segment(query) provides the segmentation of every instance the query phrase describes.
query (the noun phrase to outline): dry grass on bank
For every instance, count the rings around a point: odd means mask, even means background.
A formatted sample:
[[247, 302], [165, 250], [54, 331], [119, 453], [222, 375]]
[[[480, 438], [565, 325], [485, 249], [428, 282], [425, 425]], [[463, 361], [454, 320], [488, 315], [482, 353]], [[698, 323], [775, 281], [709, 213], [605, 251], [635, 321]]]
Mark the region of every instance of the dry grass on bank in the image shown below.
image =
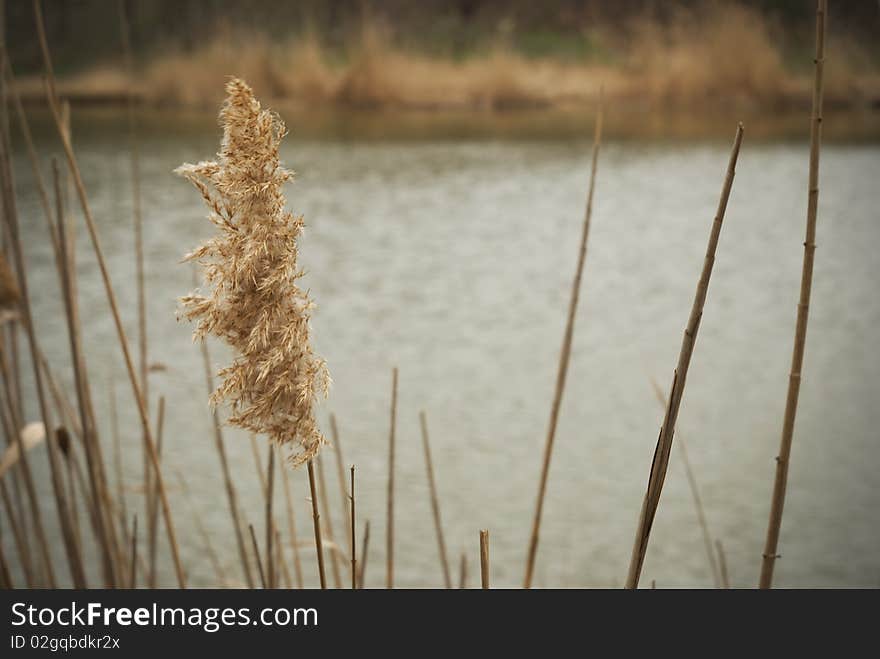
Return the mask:
[[[394, 45], [381, 26], [368, 24], [344, 55], [328, 51], [314, 35], [297, 38], [277, 44], [262, 35], [221, 28], [214, 39], [192, 52], [166, 51], [141, 67], [135, 91], [144, 102], [152, 105], [211, 108], [222, 100], [219, 92], [230, 75], [246, 78], [262, 98], [308, 106], [327, 104], [364, 108], [480, 110], [575, 106], [594, 100], [601, 85], [608, 96], [645, 105], [675, 107], [746, 105], [768, 107], [809, 105], [809, 75], [791, 73], [784, 63], [779, 43], [781, 33], [755, 11], [736, 5], [711, 5], [696, 11], [681, 10], [665, 25], [643, 17], [632, 21], [624, 33], [610, 34], [603, 40], [614, 54], [604, 62], [527, 58], [504, 47], [489, 48], [486, 53], [459, 61], [405, 51]], [[858, 44], [831, 34], [831, 47], [839, 51], [827, 75], [826, 102], [832, 105], [875, 104], [880, 97], [880, 76]], [[126, 79], [123, 72], [112, 64], [61, 81], [59, 92], [76, 100], [111, 101], [125, 99]], [[22, 88], [26, 96], [42, 97], [42, 82], [33, 80]]]

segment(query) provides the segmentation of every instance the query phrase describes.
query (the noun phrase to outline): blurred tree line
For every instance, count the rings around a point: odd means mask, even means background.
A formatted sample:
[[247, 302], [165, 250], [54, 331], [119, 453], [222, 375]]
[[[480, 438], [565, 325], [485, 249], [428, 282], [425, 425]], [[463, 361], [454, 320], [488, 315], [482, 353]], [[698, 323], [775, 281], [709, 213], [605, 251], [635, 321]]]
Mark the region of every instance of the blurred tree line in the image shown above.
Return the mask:
[[[309, 31], [319, 37], [324, 45], [341, 51], [358, 35], [364, 17], [390, 28], [394, 41], [399, 45], [453, 57], [466, 55], [501, 34], [510, 45], [527, 55], [589, 56], [588, 32], [592, 26], [622, 27], [634, 17], [648, 17], [662, 23], [681, 9], [707, 4], [707, 0], [369, 0], [73, 0], [42, 0], [47, 31], [59, 71], [63, 72], [119, 57], [119, 2], [123, 2], [130, 23], [133, 48], [140, 59], [165, 49], [192, 50], [224, 29], [264, 34], [273, 39], [288, 39]], [[6, 0], [6, 37], [11, 57], [20, 73], [38, 71], [41, 65], [31, 0]], [[847, 0], [830, 4], [830, 25], [875, 48], [880, 24], [880, 3], [876, 0]], [[775, 24], [811, 40], [815, 0], [738, 0], [738, 4], [752, 7]]]

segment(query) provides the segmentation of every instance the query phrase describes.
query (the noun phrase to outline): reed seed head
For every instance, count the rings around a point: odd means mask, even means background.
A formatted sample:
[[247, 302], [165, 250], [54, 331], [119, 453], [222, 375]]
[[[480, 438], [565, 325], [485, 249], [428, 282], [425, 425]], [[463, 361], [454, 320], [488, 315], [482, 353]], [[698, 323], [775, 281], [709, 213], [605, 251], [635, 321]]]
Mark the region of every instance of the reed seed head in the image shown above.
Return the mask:
[[218, 372], [221, 382], [211, 396], [212, 404], [226, 403], [230, 409], [228, 423], [256, 433], [266, 433], [272, 442], [292, 448], [291, 460], [296, 466], [314, 457], [325, 440], [316, 423], [314, 407], [329, 392], [330, 378], [325, 361], [313, 353], [310, 342], [310, 316], [315, 303], [296, 283], [304, 274], [297, 262], [297, 241], [304, 227], [303, 217], [286, 210], [282, 186], [294, 176], [280, 164], [279, 145], [287, 130], [278, 115], [261, 108], [250, 87], [241, 79], [231, 79], [226, 86], [227, 97], [218, 117], [224, 133], [217, 161], [184, 164], [176, 170], [200, 191], [209, 209], [208, 219], [219, 229], [217, 233], [185, 258], [203, 266], [206, 293], [195, 292], [180, 299], [184, 318], [197, 322], [193, 338], [203, 340], [206, 335], [216, 336], [231, 346], [236, 354], [233, 363]]

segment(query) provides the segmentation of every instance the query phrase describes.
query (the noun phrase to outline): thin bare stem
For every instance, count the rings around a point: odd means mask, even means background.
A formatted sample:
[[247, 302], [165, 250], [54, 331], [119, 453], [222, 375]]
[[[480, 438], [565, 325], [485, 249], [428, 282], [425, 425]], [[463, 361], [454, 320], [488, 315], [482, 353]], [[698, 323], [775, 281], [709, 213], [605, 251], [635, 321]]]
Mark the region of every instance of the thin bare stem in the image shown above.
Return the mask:
[[129, 578], [129, 586], [132, 590], [136, 588], [136, 577], [137, 555], [137, 515], [135, 514], [133, 518], [131, 537], [131, 556]]
[[[703, 539], [712, 576], [716, 588], [721, 588], [721, 579], [704, 510], [695, 476], [689, 459], [684, 439], [679, 433], [678, 442], [679, 452], [689, 485]], [[658, 401], [662, 408], [666, 408], [666, 397], [659, 384], [652, 378], [651, 383]]]
[[819, 187], [819, 163], [823, 110], [823, 91], [827, 10], [827, 0], [818, 0], [816, 16], [816, 35], [815, 62], [810, 143], [808, 202], [801, 284], [791, 365], [779, 453], [776, 459], [776, 470], [759, 586], [763, 589], [771, 589], [775, 564], [778, 554], [778, 545], [785, 499], [789, 464], [800, 389], [810, 302], [816, 245], [816, 233]]
[[313, 460], [309, 460], [307, 464], [310, 493], [312, 510], [316, 552], [321, 589], [327, 589], [326, 580], [320, 523], [319, 505], [317, 497]]
[[727, 565], [726, 558], [722, 543], [720, 540], [716, 540], [715, 543], [718, 555], [718, 561], [720, 568], [721, 587], [725, 589], [730, 589], [730, 584]]
[[480, 541], [481, 577], [481, 583], [482, 589], [489, 589], [490, 585], [489, 576], [489, 534], [488, 530], [481, 530], [479, 535]]
[[459, 589], [467, 589], [468, 570], [466, 554], [463, 552], [460, 559], [459, 582]]
[[74, 243], [68, 236], [68, 227], [65, 220], [60, 176], [57, 161], [53, 159], [52, 169], [57, 219], [56, 229], [59, 245], [58, 266], [72, 361], [79, 420], [89, 476], [91, 503], [94, 513], [95, 530], [101, 550], [102, 566], [105, 586], [110, 586], [123, 579], [125, 575], [114, 566], [114, 558], [118, 553], [114, 542], [115, 534], [111, 538], [112, 518], [107, 516], [107, 495], [105, 477], [97, 445], [97, 432], [94, 426], [82, 344], [77, 301], [73, 282], [75, 274], [72, 255]]
[[441, 520], [438, 495], [436, 487], [425, 411], [420, 411], [420, 420], [427, 475], [433, 516], [445, 586], [448, 589], [452, 588], [451, 578]]
[[[355, 538], [356, 529], [355, 524], [356, 517], [355, 494], [355, 468], [353, 464], [350, 468], [350, 476], [351, 480], [350, 485], [350, 520], [351, 524], [350, 529], [350, 537]], [[357, 565], [356, 546], [354, 542], [351, 543], [351, 582], [353, 591], [357, 588]]]
[[131, 355], [116, 298], [87, 196], [79, 167], [68, 136], [63, 128], [57, 96], [55, 92], [55, 82], [44, 28], [39, 0], [34, 0], [34, 6], [38, 35], [47, 75], [48, 101], [64, 150], [77, 193], [101, 275], [126, 367], [143, 430], [142, 437], [147, 449], [157, 480], [165, 525], [179, 588], [185, 588], [185, 574], [181, 560], [166, 490], [160, 468], [158, 456], [152, 436], [146, 405]]
[[298, 545], [295, 518], [295, 513], [288, 469], [285, 465], [281, 470], [285, 494], [286, 508], [288, 520], [288, 530], [294, 558], [294, 570], [298, 589], [303, 587], [303, 578], [300, 554]]
[[389, 466], [387, 492], [386, 554], [386, 588], [393, 589], [394, 543], [394, 474], [395, 452], [395, 435], [397, 404], [398, 374], [398, 368], [393, 368], [391, 411], [389, 441]]
[[556, 429], [569, 366], [580, 287], [585, 263], [592, 212], [594, 190], [599, 151], [601, 144], [603, 111], [601, 96], [595, 122], [590, 179], [576, 271], [573, 282], [565, 331], [561, 348], [554, 394], [543, 455], [536, 506], [532, 524], [524, 580], [524, 588], [530, 588], [532, 583], [539, 539], [543, 507]]
[[359, 589], [363, 589], [365, 585], [365, 574], [367, 562], [370, 534], [370, 521], [366, 520], [364, 527], [364, 533], [362, 541], [360, 556], [361, 554], [360, 566], [358, 578], [358, 585]]
[[[215, 445], [219, 458], [225, 486], [230, 514], [234, 529], [236, 542], [244, 576], [248, 588], [252, 589], [254, 584], [246, 549], [242, 524], [240, 517], [237, 495], [229, 467], [218, 410], [214, 407], [211, 411]], [[209, 352], [206, 339], [201, 341], [201, 350], [204, 364], [206, 383], [209, 395], [214, 389], [214, 385]]]
[[[154, 477], [145, 485], [145, 496], [151, 501], [147, 507], [149, 518], [148, 538], [149, 546], [149, 588], [157, 588], [157, 540], [158, 508], [156, 501], [158, 494], [158, 479]], [[165, 396], [160, 396], [158, 400], [156, 428], [156, 448], [160, 461], [162, 454], [163, 446], [165, 411]]]
[[346, 488], [345, 472], [342, 451], [335, 414], [330, 414], [330, 422], [333, 441], [332, 447], [335, 458], [336, 467], [340, 490], [343, 514], [342, 518], [346, 529], [345, 533], [348, 544], [349, 554], [354, 546], [354, 539], [348, 531], [351, 522], [347, 502], [350, 496]]
[[276, 587], [275, 558], [273, 551], [275, 528], [273, 518], [274, 483], [275, 461], [275, 453], [270, 439], [268, 446], [267, 487], [265, 501], [266, 551], [267, 580], [269, 589], [273, 589]]
[[[330, 509], [330, 501], [327, 493], [325, 472], [323, 466], [323, 460], [320, 453], [314, 458], [318, 467], [318, 484], [324, 520], [324, 530], [326, 534], [326, 539], [329, 545], [335, 547], [336, 545], [333, 530], [333, 524]], [[342, 588], [342, 583], [338, 552], [336, 551], [330, 551], [331, 565], [334, 581], [335, 588]]]
[[21, 436], [20, 430], [23, 426], [19, 416], [13, 392], [12, 376], [9, 367], [4, 343], [0, 340], [0, 369], [4, 383], [5, 401], [12, 427], [9, 435], [18, 448], [19, 454], [18, 464], [22, 473], [29, 506], [31, 513], [33, 528], [36, 535], [44, 572], [47, 578], [47, 586], [55, 588], [55, 577], [44, 529], [41, 510], [29, 461]]
[[252, 524], [248, 525], [252, 542], [252, 546], [256, 563], [257, 563], [261, 584], [263, 589], [267, 589], [267, 583], [265, 574], [263, 568], [255, 532]]
[[683, 337], [677, 366], [674, 372], [668, 405], [658, 438], [634, 543], [626, 585], [628, 589], [637, 588], [647, 549], [648, 542], [666, 474], [680, 405], [705, 303], [723, 221], [735, 174], [735, 170], [743, 134], [743, 126], [738, 124], [717, 211], [713, 222], [703, 266], [688, 322]]
[[132, 195], [138, 314], [138, 334], [141, 386], [146, 404], [149, 405], [148, 370], [148, 348], [146, 316], [145, 271], [144, 264], [143, 231], [141, 208], [140, 173], [139, 147], [134, 107], [134, 94], [133, 90], [134, 80], [133, 61], [130, 40], [130, 27], [124, 0], [118, 0], [118, 7], [122, 48], [127, 80], [126, 101], [130, 146]]

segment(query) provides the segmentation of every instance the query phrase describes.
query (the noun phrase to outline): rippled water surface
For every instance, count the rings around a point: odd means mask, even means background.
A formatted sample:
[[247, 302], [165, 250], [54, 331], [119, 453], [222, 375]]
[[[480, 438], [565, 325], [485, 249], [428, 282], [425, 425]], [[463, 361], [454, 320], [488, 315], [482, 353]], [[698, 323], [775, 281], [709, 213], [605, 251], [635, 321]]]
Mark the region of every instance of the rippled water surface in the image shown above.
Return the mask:
[[[319, 416], [337, 415], [345, 461], [358, 465], [358, 522], [371, 521], [367, 586], [384, 585], [385, 508], [391, 369], [399, 366], [395, 583], [422, 587], [442, 584], [425, 476], [417, 412], [427, 411], [447, 544], [456, 580], [460, 556], [466, 554], [472, 586], [478, 578], [478, 529], [490, 529], [493, 584], [520, 585], [586, 194], [590, 140], [584, 139], [306, 139], [292, 127], [282, 157], [299, 175], [288, 191], [289, 205], [308, 220], [299, 255], [318, 307], [313, 324], [316, 348], [328, 360], [335, 386]], [[641, 141], [610, 139], [601, 153], [592, 226], [570, 369], [550, 473], [536, 576], [537, 586], [613, 586], [622, 584], [662, 413], [650, 379], [669, 387], [729, 153], [728, 141]], [[678, 436], [687, 443], [712, 535], [722, 540], [732, 584], [751, 587], [757, 582], [784, 405], [803, 251], [808, 145], [804, 140], [750, 142], [747, 131], [679, 420]], [[879, 586], [880, 363], [879, 146], [828, 143], [822, 151], [818, 246], [807, 349], [776, 580], [782, 586]], [[241, 578], [212, 434], [201, 359], [186, 323], [175, 321], [176, 297], [190, 290], [192, 273], [180, 257], [212, 232], [197, 192], [170, 172], [178, 164], [210, 157], [217, 148], [218, 131], [211, 119], [184, 130], [149, 130], [140, 141], [151, 359], [167, 368], [152, 375], [151, 396], [165, 395], [164, 459], [184, 558], [194, 586], [217, 582], [193, 520], [200, 516], [232, 582]], [[84, 122], [74, 126], [76, 146], [129, 333], [134, 337], [136, 304], [127, 139], [121, 123]], [[80, 307], [105, 453], [111, 450], [108, 396], [111, 384], [118, 401], [129, 509], [142, 506], [139, 427], [94, 257], [81, 221], [78, 236]], [[682, 464], [673, 456], [642, 579], [670, 587], [711, 585], [712, 580]], [[64, 382], [71, 383], [66, 335], [51, 252], [27, 161], [19, 148], [15, 168], [38, 330], [46, 353]], [[263, 509], [248, 437], [227, 429], [228, 450], [246, 518], [262, 530]], [[306, 583], [316, 584], [305, 471], [292, 473]], [[332, 458], [326, 467], [337, 540], [342, 540], [342, 507]], [[160, 542], [163, 584], [175, 583], [165, 545]], [[47, 131], [37, 145], [46, 159], [56, 148]], [[213, 360], [220, 365], [229, 355], [212, 343]], [[52, 496], [43, 476], [46, 509]]]

